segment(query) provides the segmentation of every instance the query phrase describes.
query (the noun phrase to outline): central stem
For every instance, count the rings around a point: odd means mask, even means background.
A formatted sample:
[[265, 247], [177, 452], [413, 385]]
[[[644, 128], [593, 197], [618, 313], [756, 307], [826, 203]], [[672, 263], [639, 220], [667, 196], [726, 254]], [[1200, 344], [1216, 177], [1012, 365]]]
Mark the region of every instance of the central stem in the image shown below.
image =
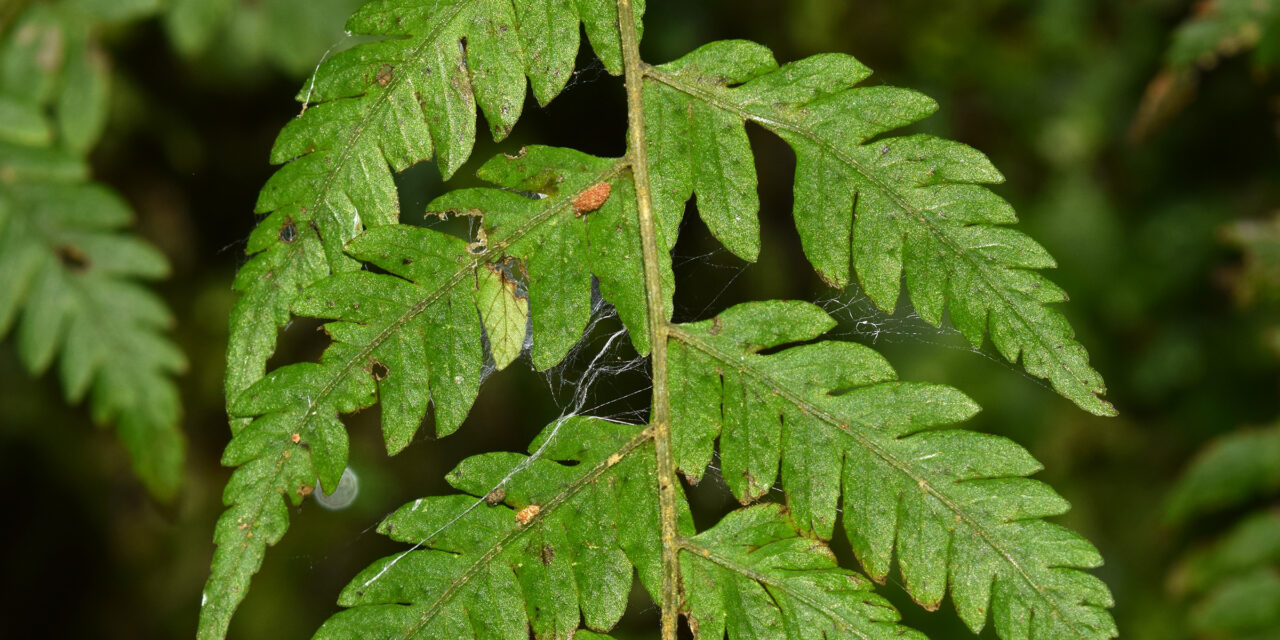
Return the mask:
[[618, 13], [628, 106], [629, 148], [637, 204], [650, 335], [653, 396], [650, 420], [655, 448], [659, 495], [662, 553], [661, 631], [663, 640], [676, 640], [680, 599], [680, 583], [678, 557], [680, 540], [677, 528], [676, 491], [676, 472], [671, 447], [667, 359], [667, 340], [669, 331], [659, 269], [659, 255], [645, 140], [645, 119], [643, 107], [643, 65], [639, 53], [639, 42], [631, 0], [617, 0]]

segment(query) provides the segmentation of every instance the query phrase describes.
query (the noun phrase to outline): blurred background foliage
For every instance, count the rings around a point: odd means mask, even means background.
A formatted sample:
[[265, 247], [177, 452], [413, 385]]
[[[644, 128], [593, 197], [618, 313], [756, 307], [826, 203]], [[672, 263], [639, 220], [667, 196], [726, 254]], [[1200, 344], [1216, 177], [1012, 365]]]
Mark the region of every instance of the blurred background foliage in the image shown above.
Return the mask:
[[[997, 190], [1019, 210], [1024, 228], [1059, 259], [1053, 278], [1073, 296], [1064, 309], [1105, 378], [1120, 418], [1098, 419], [1082, 412], [1012, 366], [914, 318], [905, 304], [892, 317], [875, 311], [860, 293], [828, 290], [804, 264], [790, 220], [791, 154], [784, 144], [754, 130], [765, 242], [759, 263], [745, 266], [715, 244], [696, 216], [688, 216], [677, 250], [677, 320], [704, 317], [742, 300], [784, 297], [821, 301], [843, 321], [839, 333], [881, 349], [905, 378], [951, 383], [973, 397], [986, 409], [969, 426], [1018, 439], [1046, 465], [1041, 476], [1075, 505], [1063, 522], [1093, 540], [1108, 562], [1098, 573], [1113, 588], [1122, 638], [1280, 638], [1280, 436], [1280, 342], [1280, 82], [1280, 3], [1275, 0], [791, 0], [650, 0], [643, 48], [649, 62], [664, 62], [712, 39], [747, 38], [766, 44], [784, 61], [830, 50], [851, 53], [877, 72], [871, 82], [911, 87], [935, 97], [942, 108], [918, 129], [954, 138], [988, 153], [1009, 180]], [[24, 374], [12, 342], [0, 343], [0, 470], [3, 480], [5, 582], [0, 614], [11, 637], [183, 637], [193, 632], [226, 470], [217, 464], [228, 435], [220, 385], [232, 275], [241, 262], [257, 193], [272, 170], [265, 162], [272, 139], [299, 108], [293, 99], [322, 55], [353, 43], [341, 24], [359, 0], [62, 0], [121, 13], [94, 25], [90, 35], [110, 59], [111, 89], [103, 138], [91, 154], [92, 176], [119, 191], [136, 211], [138, 232], [165, 252], [174, 274], [158, 288], [177, 316], [174, 335], [191, 364], [181, 382], [188, 453], [181, 493], [172, 503], [155, 502], [130, 473], [128, 458], [110, 435], [91, 429], [88, 410], [64, 405], [56, 382]], [[335, 594], [358, 569], [395, 548], [372, 531], [380, 517], [413, 497], [447, 492], [440, 478], [462, 457], [495, 447], [521, 451], [573, 392], [560, 386], [586, 358], [548, 375], [518, 365], [488, 379], [470, 419], [457, 434], [438, 441], [425, 434], [395, 459], [384, 456], [373, 410], [352, 417], [352, 468], [360, 475], [360, 498], [342, 512], [304, 503], [284, 541], [268, 557], [230, 631], [234, 638], [304, 637], [334, 610]], [[532, 143], [566, 145], [597, 154], [622, 154], [625, 116], [621, 82], [585, 56], [567, 91], [543, 110], [531, 102], [508, 142], [482, 143], [451, 185], [472, 185], [474, 168], [489, 155]], [[949, 608], [923, 613], [892, 581], [882, 589], [914, 625], [936, 638], [970, 637]], [[402, 220], [419, 221], [425, 203], [444, 188], [434, 167], [422, 164], [401, 175]], [[324, 342], [313, 324], [299, 321], [283, 331], [279, 362], [316, 357]], [[711, 479], [690, 492], [696, 509], [710, 519], [732, 506]], [[657, 618], [651, 604], [639, 603], [620, 637], [644, 637]], [[598, 402], [644, 385], [643, 375], [607, 379], [594, 393]], [[28, 10], [42, 0], [0, 2], [0, 38]], [[644, 407], [643, 396], [602, 408], [612, 416]]]

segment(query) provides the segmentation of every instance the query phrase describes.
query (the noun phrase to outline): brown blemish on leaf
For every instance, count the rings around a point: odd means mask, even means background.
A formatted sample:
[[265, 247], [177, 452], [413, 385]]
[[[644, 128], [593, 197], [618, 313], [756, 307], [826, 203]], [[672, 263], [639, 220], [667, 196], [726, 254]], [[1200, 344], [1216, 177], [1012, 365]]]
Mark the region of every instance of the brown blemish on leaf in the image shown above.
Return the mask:
[[572, 205], [576, 214], [580, 216], [598, 209], [603, 205], [608, 198], [611, 192], [611, 184], [606, 182], [602, 182], [594, 185], [582, 193], [573, 201]]
[[311, 495], [315, 489], [312, 486], [305, 484], [301, 484], [297, 490], [298, 495], [305, 497]]
[[527, 525], [541, 510], [540, 505], [532, 504], [521, 509], [515, 516], [515, 520], [522, 525]]
[[55, 247], [54, 251], [61, 263], [69, 270], [75, 272], [82, 272], [88, 269], [89, 265], [89, 260], [88, 256], [82, 249], [77, 246], [69, 244], [63, 244]]
[[370, 368], [370, 372], [376, 381], [383, 381], [389, 374], [389, 368], [385, 365], [383, 363], [374, 361]]
[[721, 317], [717, 316], [712, 319], [711, 327], [707, 330], [709, 335], [717, 335], [721, 332], [722, 328], [722, 323], [720, 318]]
[[299, 433], [293, 433], [290, 437], [291, 442], [295, 443], [296, 444], [300, 442], [301, 438]]
[[385, 88], [392, 82], [394, 75], [394, 67], [388, 64], [384, 64], [379, 70], [376, 75], [376, 81], [380, 87]]
[[484, 498], [487, 503], [492, 506], [502, 502], [505, 498], [506, 494], [505, 489], [498, 487], [489, 492]]
[[544, 544], [541, 549], [540, 556], [544, 566], [549, 565], [552, 563], [555, 557], [555, 551], [553, 547], [547, 544]]

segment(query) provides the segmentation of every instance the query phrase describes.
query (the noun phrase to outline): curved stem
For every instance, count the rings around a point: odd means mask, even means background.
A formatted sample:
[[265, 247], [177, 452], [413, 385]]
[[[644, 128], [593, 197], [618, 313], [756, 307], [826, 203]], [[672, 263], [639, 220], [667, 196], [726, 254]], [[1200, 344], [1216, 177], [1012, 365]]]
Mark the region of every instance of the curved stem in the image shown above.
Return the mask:
[[677, 526], [675, 466], [671, 449], [670, 422], [670, 403], [667, 380], [667, 339], [670, 326], [667, 320], [659, 270], [659, 258], [645, 141], [645, 117], [643, 107], [643, 64], [639, 55], [639, 42], [631, 0], [617, 0], [618, 15], [628, 106], [629, 150], [637, 203], [650, 334], [653, 395], [650, 420], [655, 446], [659, 493], [662, 551], [661, 637], [665, 640], [676, 640], [680, 602], [680, 583], [678, 557], [680, 542]]

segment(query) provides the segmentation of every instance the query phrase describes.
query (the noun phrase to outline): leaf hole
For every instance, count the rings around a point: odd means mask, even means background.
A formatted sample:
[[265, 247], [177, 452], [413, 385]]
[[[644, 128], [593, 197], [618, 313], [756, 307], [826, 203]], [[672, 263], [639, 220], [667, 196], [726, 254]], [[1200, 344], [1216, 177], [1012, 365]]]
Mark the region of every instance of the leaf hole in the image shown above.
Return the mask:
[[278, 235], [279, 240], [287, 244], [291, 244], [297, 240], [297, 232], [295, 224], [291, 216], [286, 216], [284, 222], [281, 226]]

